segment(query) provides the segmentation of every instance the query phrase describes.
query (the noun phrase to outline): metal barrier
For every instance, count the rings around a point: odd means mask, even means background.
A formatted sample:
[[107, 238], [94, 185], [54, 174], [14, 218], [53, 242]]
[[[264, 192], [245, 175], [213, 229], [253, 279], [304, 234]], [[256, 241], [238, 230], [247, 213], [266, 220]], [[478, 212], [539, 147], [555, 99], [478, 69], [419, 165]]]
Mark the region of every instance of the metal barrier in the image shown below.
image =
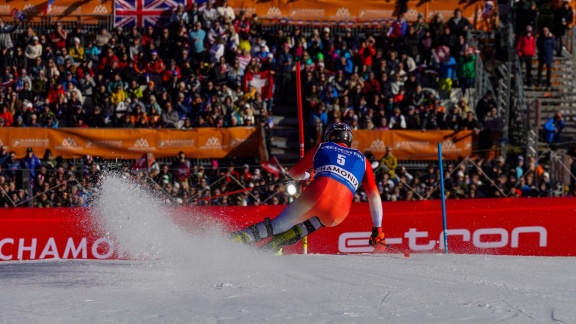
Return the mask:
[[[494, 93], [493, 87], [481, 57], [477, 55], [475, 67], [476, 72], [475, 87], [476, 90], [472, 96], [471, 95], [468, 102], [470, 107], [474, 107], [479, 100], [486, 92], [490, 91]], [[466, 42], [471, 46], [478, 49], [478, 45], [474, 37], [474, 33], [468, 31]]]
[[[77, 20], [60, 20], [56, 17], [50, 16], [43, 17], [39, 20], [29, 21], [23, 21], [14, 32], [17, 33], [23, 33], [29, 26], [35, 31], [37, 35], [47, 34], [52, 31], [55, 23], [58, 22], [62, 24], [63, 29], [69, 32], [75, 29], [78, 24], [82, 25], [82, 28], [85, 33], [95, 35], [99, 32], [101, 28], [105, 26], [109, 31], [113, 29], [114, 20], [112, 15], [86, 15], [82, 16], [77, 16]], [[9, 25], [13, 25], [13, 23], [8, 23]]]

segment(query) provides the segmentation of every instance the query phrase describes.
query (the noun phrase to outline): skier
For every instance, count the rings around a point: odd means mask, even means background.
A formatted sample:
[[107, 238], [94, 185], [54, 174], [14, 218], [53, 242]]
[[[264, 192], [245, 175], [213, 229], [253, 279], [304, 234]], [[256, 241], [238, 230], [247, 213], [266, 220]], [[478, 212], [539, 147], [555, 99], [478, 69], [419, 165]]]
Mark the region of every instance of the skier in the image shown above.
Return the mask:
[[314, 174], [313, 180], [303, 193], [274, 219], [267, 218], [263, 221], [231, 234], [231, 240], [237, 242], [252, 243], [273, 237], [262, 246], [277, 254], [285, 246], [294, 244], [304, 237], [324, 226], [331, 227], [340, 224], [349, 213], [352, 201], [361, 181], [368, 197], [372, 221], [372, 234], [369, 240], [370, 245], [385, 247], [386, 242], [382, 230], [382, 205], [370, 162], [362, 153], [355, 149], [351, 148], [352, 140], [351, 127], [341, 122], [328, 125], [324, 135], [324, 141], [314, 147], [297, 163], [288, 172], [291, 177], [298, 180], [305, 181], [310, 178], [310, 173], [305, 171], [313, 166]]

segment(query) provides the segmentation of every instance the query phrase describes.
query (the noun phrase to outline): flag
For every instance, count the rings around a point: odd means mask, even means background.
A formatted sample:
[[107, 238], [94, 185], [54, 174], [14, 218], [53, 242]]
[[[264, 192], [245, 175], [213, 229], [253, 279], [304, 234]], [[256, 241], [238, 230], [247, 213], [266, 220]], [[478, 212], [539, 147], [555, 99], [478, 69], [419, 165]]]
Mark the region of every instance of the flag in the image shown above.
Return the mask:
[[243, 82], [243, 87], [245, 92], [249, 91], [250, 86], [254, 87], [258, 91], [264, 100], [271, 99], [273, 96], [273, 90], [274, 84], [273, 75], [270, 71], [258, 72], [255, 73], [246, 69]]
[[132, 168], [135, 171], [147, 171], [152, 168], [155, 167], [154, 165], [156, 162], [154, 157], [152, 153], [144, 153], [140, 158], [136, 160]]
[[439, 63], [446, 60], [450, 58], [450, 48], [446, 46], [438, 46], [432, 50], [433, 57], [435, 61], [435, 62]]
[[187, 179], [191, 175], [191, 171], [190, 167], [187, 163], [183, 162], [181, 162], [176, 170], [175, 174], [177, 179], [181, 182]]
[[48, 0], [44, 9], [43, 14], [45, 16], [52, 11], [52, 5], [54, 4], [55, 0]]
[[267, 161], [262, 163], [261, 165], [263, 169], [275, 175], [275, 176], [279, 176], [279, 175], [284, 172], [279, 162], [276, 157], [272, 157]]
[[183, 4], [187, 11], [195, 1], [199, 6], [199, 10], [205, 6], [207, 0], [116, 0], [114, 3], [114, 26], [129, 27], [135, 26], [139, 27], [152, 26], [163, 26], [169, 22], [172, 12], [177, 8], [178, 4]]

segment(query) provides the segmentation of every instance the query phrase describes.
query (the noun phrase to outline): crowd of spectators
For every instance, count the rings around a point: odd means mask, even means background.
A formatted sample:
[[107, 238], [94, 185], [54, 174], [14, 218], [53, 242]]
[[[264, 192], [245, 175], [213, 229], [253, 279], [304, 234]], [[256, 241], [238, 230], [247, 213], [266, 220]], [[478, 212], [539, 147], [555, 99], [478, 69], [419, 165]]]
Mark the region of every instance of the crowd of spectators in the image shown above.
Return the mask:
[[[525, 159], [524, 155], [517, 155], [514, 159], [507, 161], [502, 157], [492, 160], [480, 158], [448, 163], [444, 171], [446, 195], [447, 199], [480, 198], [553, 197], [557, 188], [558, 183], [552, 180], [549, 173], [533, 156]], [[434, 164], [430, 164], [425, 172], [414, 172], [401, 165], [393, 154], [392, 149], [388, 148], [385, 155], [379, 162], [379, 168], [375, 171], [376, 181], [383, 201], [406, 201], [436, 199], [440, 199], [440, 169]], [[568, 196], [576, 197], [576, 183], [573, 179], [569, 187], [560, 189]], [[356, 196], [357, 201], [363, 201], [365, 195], [361, 192]], [[570, 167], [572, 172], [576, 172], [576, 164], [574, 158]]]
[[[42, 158], [37, 157], [32, 148], [28, 149], [25, 157], [19, 158], [2, 147], [0, 158], [0, 208], [21, 207], [89, 207], [97, 198], [102, 187], [105, 169], [109, 176], [122, 177], [139, 185], [141, 189], [158, 198], [160, 202], [172, 206], [222, 206], [273, 205], [286, 204], [295, 198], [288, 193], [287, 187], [289, 180], [282, 175], [270, 172], [263, 166], [243, 163], [214, 161], [208, 166], [196, 162], [187, 158], [184, 152], [180, 152], [176, 158], [162, 163], [152, 163], [147, 169], [137, 169], [130, 164], [116, 165], [86, 155], [78, 165], [54, 156], [47, 150]], [[514, 161], [476, 159], [447, 164], [444, 175], [447, 199], [514, 197], [551, 197], [557, 183], [551, 181], [550, 176], [534, 157], [529, 157], [526, 162], [520, 154]], [[440, 199], [439, 183], [440, 171], [436, 164], [430, 164], [425, 171], [410, 170], [397, 161], [390, 146], [375, 171], [376, 182], [383, 201], [406, 201]], [[361, 187], [355, 197], [354, 202], [368, 201]], [[571, 188], [564, 191], [567, 196], [576, 196], [576, 184], [573, 180]], [[576, 174], [576, 162], [572, 162], [570, 171]], [[30, 177], [22, 177], [24, 169]]]
[[471, 125], [465, 121], [471, 112], [477, 131], [485, 127], [485, 120], [474, 115], [475, 107], [469, 107], [466, 94], [458, 103], [443, 105], [454, 86], [462, 87], [463, 93], [474, 86], [476, 49], [467, 43], [467, 33], [473, 26], [458, 8], [446, 23], [439, 13], [428, 23], [420, 13], [416, 21], [408, 22], [402, 14], [386, 22], [378, 31], [346, 29], [336, 32], [327, 27], [314, 30], [306, 36], [299, 25], [280, 25], [266, 29], [256, 14], [248, 16], [242, 10], [238, 15], [223, 1], [216, 6], [210, 1], [202, 12], [195, 5], [189, 12], [179, 5], [166, 27], [118, 28], [110, 31], [104, 26], [95, 34], [89, 33], [79, 24], [67, 31], [58, 21], [49, 32], [39, 32], [29, 25], [21, 35], [9, 33], [18, 26], [0, 25], [5, 32], [0, 40], [0, 76], [3, 81], [0, 87], [0, 127], [95, 127], [160, 128], [226, 127], [256, 124], [270, 115], [273, 101], [262, 97], [254, 87], [245, 88], [242, 81], [247, 70], [254, 72], [269, 71], [275, 75], [276, 101], [283, 102], [294, 97], [296, 61], [302, 62], [302, 86], [310, 140], [314, 142], [322, 127], [333, 121], [342, 120], [356, 129], [378, 129], [455, 130], [470, 129]]

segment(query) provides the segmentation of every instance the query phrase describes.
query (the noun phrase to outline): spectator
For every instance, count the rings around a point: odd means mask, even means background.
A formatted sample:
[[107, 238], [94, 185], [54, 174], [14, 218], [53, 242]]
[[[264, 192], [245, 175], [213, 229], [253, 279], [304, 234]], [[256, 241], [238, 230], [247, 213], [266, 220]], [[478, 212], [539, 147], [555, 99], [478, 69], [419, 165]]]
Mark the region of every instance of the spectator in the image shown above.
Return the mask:
[[573, 21], [574, 15], [572, 8], [569, 2], [565, 0], [560, 8], [554, 10], [554, 19], [553, 30], [555, 35], [556, 45], [556, 51], [558, 56], [562, 56], [562, 51], [566, 49], [563, 45], [563, 39], [571, 25]]
[[557, 111], [552, 118], [551, 118], [543, 125], [545, 135], [546, 143], [551, 144], [558, 143], [560, 137], [562, 133], [562, 131], [565, 126], [565, 122], [560, 111]]
[[4, 22], [0, 17], [0, 48], [3, 48], [7, 50], [11, 50], [14, 46], [14, 44], [11, 35], [18, 27], [20, 23], [18, 22], [15, 26], [11, 26], [4, 23]]
[[539, 64], [538, 69], [537, 86], [541, 86], [543, 84], [541, 82], [543, 69], [546, 65], [546, 80], [545, 87], [551, 87], [551, 72], [555, 49], [557, 45], [555, 39], [550, 31], [548, 27], [544, 27], [541, 34], [537, 39], [538, 59]]
[[532, 32], [532, 25], [527, 25], [525, 31], [519, 38], [517, 44], [517, 53], [520, 58], [520, 62], [525, 64], [526, 70], [526, 85], [531, 88], [532, 82], [532, 61], [535, 54], [536, 48], [536, 39]]
[[164, 113], [163, 111], [162, 114], [162, 121], [165, 128], [179, 128], [181, 127], [180, 118], [177, 112], [173, 110], [172, 105], [171, 103], [167, 103], [165, 107]]
[[467, 97], [467, 89], [473, 88], [476, 76], [476, 70], [475, 66], [476, 56], [475, 50], [474, 50], [467, 44], [464, 45], [463, 55], [460, 56], [458, 60], [458, 65], [459, 69], [458, 76], [463, 95]]
[[66, 46], [67, 32], [63, 29], [62, 24], [61, 22], [57, 22], [54, 26], [53, 30], [50, 34], [50, 40], [52, 44], [53, 44], [56, 51], [61, 51], [66, 48]]
[[33, 36], [30, 42], [26, 45], [25, 50], [25, 55], [28, 61], [27, 62], [27, 66], [31, 67], [35, 63], [37, 58], [41, 58], [42, 52], [43, 50], [42, 45], [39, 44], [39, 39], [37, 36]]
[[26, 156], [22, 159], [20, 161], [20, 167], [25, 170], [29, 170], [31, 178], [34, 178], [37, 170], [42, 166], [40, 159], [34, 154], [32, 147], [28, 147], [26, 150]]
[[85, 50], [81, 43], [81, 42], [80, 38], [76, 37], [73, 40], [73, 45], [69, 48], [68, 52], [74, 61], [75, 62], [80, 62], [84, 60], [85, 56]]
[[396, 179], [396, 175], [395, 171], [398, 165], [398, 163], [397, 159], [392, 153], [392, 147], [388, 146], [386, 146], [386, 152], [384, 156], [380, 161], [380, 165], [385, 173], [392, 179]]
[[447, 26], [449, 26], [452, 33], [458, 36], [461, 35], [465, 35], [471, 28], [472, 30], [472, 25], [468, 19], [462, 16], [462, 12], [461, 9], [455, 9], [454, 12], [454, 16], [448, 21]]
[[469, 130], [473, 131], [477, 135], [479, 134], [481, 130], [481, 126], [479, 122], [475, 117], [474, 119], [474, 113], [471, 111], [469, 111], [466, 118], [461, 121], [460, 125], [460, 129], [463, 130]]
[[0, 106], [0, 122], [1, 120], [0, 126], [3, 127], [10, 127], [13, 125], [14, 121], [14, 117], [12, 113], [8, 110], [8, 105], [4, 104]]
[[449, 48], [444, 48], [445, 52], [445, 58], [438, 62], [438, 86], [439, 90], [442, 90], [442, 98], [448, 98], [449, 95], [452, 89], [453, 83], [457, 78], [457, 74], [456, 70], [457, 66], [456, 61], [453, 56], [451, 56]]

